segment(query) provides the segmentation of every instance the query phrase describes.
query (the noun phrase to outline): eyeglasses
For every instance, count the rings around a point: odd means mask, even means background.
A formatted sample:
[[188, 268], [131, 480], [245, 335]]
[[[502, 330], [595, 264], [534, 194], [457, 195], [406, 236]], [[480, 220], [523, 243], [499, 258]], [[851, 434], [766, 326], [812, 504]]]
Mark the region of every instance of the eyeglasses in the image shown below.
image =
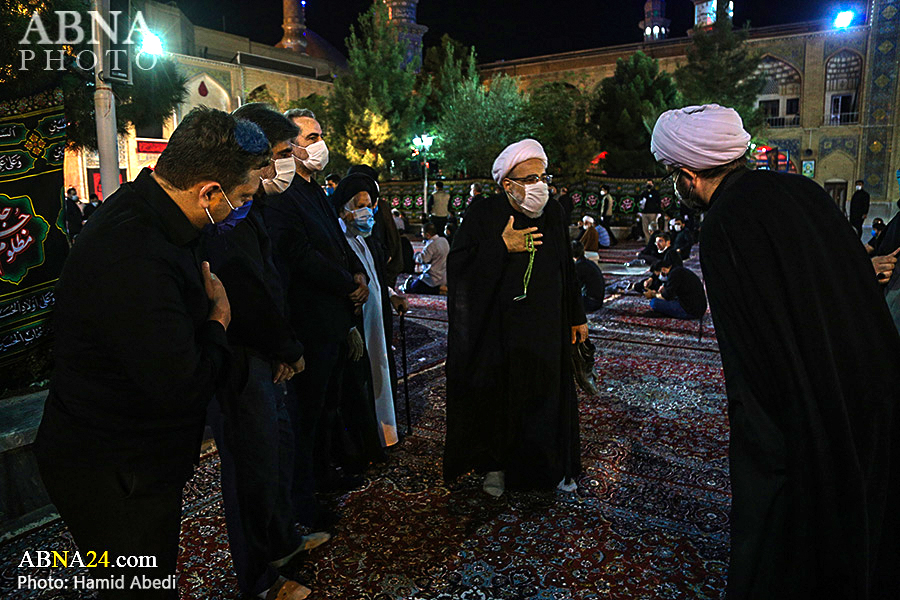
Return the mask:
[[523, 182], [528, 185], [532, 185], [542, 181], [548, 185], [552, 183], [553, 176], [549, 174], [544, 174], [539, 176], [537, 175], [531, 175], [524, 177], [519, 178], [507, 177], [507, 179], [518, 182]]

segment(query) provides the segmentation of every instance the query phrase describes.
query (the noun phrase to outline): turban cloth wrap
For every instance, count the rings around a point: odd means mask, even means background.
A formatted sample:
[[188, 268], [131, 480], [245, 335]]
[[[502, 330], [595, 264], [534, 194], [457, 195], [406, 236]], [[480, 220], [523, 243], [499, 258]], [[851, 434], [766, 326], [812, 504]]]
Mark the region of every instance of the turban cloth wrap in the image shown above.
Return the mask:
[[530, 159], [537, 158], [541, 160], [545, 169], [548, 163], [547, 155], [540, 143], [532, 139], [525, 139], [506, 147], [494, 161], [492, 169], [492, 175], [495, 182], [499, 185], [502, 181], [516, 165]]
[[709, 169], [726, 164], [742, 157], [747, 151], [752, 136], [744, 130], [742, 120], [737, 111], [714, 104], [700, 106], [692, 106], [665, 112], [659, 118], [654, 128], [651, 143], [651, 150], [658, 162], [670, 167], [684, 167], [700, 171]]

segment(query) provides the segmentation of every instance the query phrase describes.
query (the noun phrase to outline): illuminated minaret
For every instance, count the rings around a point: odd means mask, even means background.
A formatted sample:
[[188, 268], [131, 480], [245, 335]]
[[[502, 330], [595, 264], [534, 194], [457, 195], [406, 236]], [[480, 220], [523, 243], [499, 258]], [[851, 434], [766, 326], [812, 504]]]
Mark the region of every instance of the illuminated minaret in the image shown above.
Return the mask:
[[281, 41], [276, 44], [276, 47], [288, 49], [300, 53], [306, 53], [307, 42], [306, 37], [305, 10], [306, 0], [283, 0], [283, 12], [284, 18], [282, 27], [284, 31], [284, 35]]
[[400, 38], [407, 46], [406, 62], [415, 64], [418, 71], [422, 63], [422, 40], [424, 35], [429, 29], [425, 26], [417, 23], [417, 5], [419, 0], [383, 0], [388, 9], [390, 22], [399, 29]]
[[[695, 11], [694, 28], [701, 28], [710, 26], [715, 23], [717, 16], [718, 0], [692, 0], [695, 6]], [[734, 2], [729, 0], [722, 0], [722, 2], [728, 2], [728, 16], [733, 19], [734, 7]]]
[[638, 24], [644, 34], [644, 42], [647, 43], [665, 39], [669, 32], [670, 20], [665, 18], [665, 10], [666, 4], [665, 0], [647, 0], [644, 5], [645, 19]]

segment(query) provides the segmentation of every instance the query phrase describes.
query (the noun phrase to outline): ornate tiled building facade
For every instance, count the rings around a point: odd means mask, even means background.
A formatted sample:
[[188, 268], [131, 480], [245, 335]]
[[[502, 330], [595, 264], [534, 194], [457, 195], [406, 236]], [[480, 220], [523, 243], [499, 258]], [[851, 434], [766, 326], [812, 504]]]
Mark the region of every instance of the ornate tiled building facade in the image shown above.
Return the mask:
[[[900, 194], [896, 173], [900, 167], [900, 128], [896, 124], [898, 104], [900, 100], [900, 0], [868, 0], [865, 22], [845, 29], [836, 29], [825, 23], [809, 23], [751, 30], [749, 44], [760, 54], [767, 83], [760, 100], [769, 124], [759, 141], [787, 155], [791, 170], [810, 174], [831, 193], [837, 203], [844, 208], [856, 179], [863, 179], [875, 203], [869, 216], [890, 216], [897, 210], [895, 204]], [[686, 38], [654, 41], [487, 64], [480, 66], [484, 78], [503, 72], [518, 78], [524, 88], [532, 88], [550, 81], [566, 81], [588, 90], [614, 73], [617, 58], [641, 51], [657, 59], [662, 69], [672, 73], [683, 61], [691, 40]]]

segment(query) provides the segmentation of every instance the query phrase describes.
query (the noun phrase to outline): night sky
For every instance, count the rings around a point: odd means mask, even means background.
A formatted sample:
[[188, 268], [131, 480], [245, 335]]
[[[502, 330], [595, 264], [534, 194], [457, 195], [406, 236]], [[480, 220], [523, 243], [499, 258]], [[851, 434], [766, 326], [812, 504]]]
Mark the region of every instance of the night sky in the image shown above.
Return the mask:
[[[643, 36], [637, 25], [643, 17], [643, 0], [551, 0], [544, 2], [528, 0], [419, 0], [418, 22], [430, 27], [425, 39], [426, 46], [437, 44], [444, 33], [466, 44], [475, 46], [480, 62], [518, 58], [621, 44], [641, 42]], [[221, 30], [229, 32], [272, 45], [281, 39], [282, 4], [280, 0], [247, 1], [243, 0], [181, 0], [176, 3], [194, 24]], [[755, 27], [831, 19], [839, 8], [860, 8], [865, 2], [850, 0], [735, 0], [735, 23], [741, 25], [748, 21]], [[358, 14], [371, 5], [371, 0], [307, 0], [307, 26], [345, 53], [344, 41]], [[693, 20], [693, 3], [689, 0], [668, 0], [666, 15], [672, 22], [673, 37], [684, 37]]]

